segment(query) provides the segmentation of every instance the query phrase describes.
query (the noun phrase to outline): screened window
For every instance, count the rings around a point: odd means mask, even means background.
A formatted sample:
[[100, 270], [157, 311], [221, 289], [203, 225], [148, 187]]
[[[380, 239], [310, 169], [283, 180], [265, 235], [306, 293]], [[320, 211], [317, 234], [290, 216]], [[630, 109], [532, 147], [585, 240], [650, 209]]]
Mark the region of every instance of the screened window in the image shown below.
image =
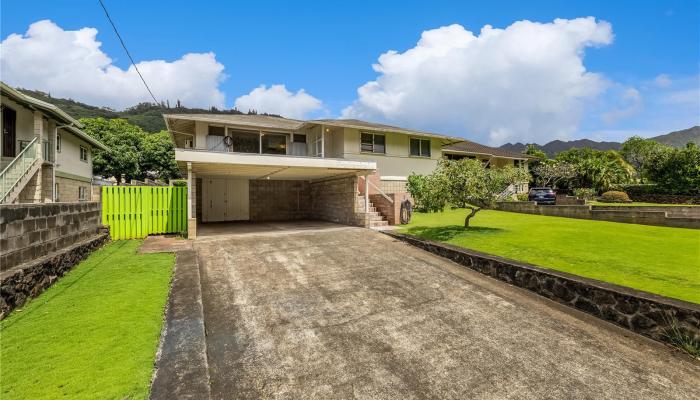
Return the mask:
[[208, 134], [212, 136], [224, 136], [225, 134], [225, 128], [220, 126], [211, 126], [211, 124], [208, 128]]
[[380, 153], [385, 154], [385, 135], [381, 134], [363, 133], [361, 135], [361, 151], [364, 152]]
[[61, 136], [59, 133], [56, 137], [56, 152], [60, 153], [61, 151]]
[[87, 199], [87, 188], [84, 186], [79, 186], [78, 189], [78, 199], [82, 201]]
[[430, 139], [422, 139], [410, 138], [410, 155], [412, 156], [427, 157], [431, 157]]
[[260, 153], [260, 136], [259, 132], [253, 131], [238, 130], [234, 129], [229, 129], [229, 134], [232, 139], [230, 148], [232, 152], [251, 153]]
[[88, 161], [88, 150], [86, 147], [82, 146], [80, 146], [80, 160], [86, 162]]
[[287, 135], [283, 134], [271, 133], [265, 133], [264, 131], [262, 138], [262, 154], [279, 154], [283, 155], [286, 154], [287, 142]]

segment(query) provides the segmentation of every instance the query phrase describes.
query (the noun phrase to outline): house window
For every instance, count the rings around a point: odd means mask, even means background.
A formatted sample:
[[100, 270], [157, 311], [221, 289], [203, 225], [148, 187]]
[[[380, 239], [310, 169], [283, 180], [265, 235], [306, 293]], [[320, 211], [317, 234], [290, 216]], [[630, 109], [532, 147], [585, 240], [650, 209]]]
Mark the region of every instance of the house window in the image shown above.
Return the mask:
[[61, 139], [61, 135], [59, 134], [57, 134], [56, 139], [56, 152], [60, 153], [61, 151], [61, 143], [62, 145]]
[[57, 202], [59, 201], [59, 184], [57, 181], [55, 184], [54, 192], [55, 190], [54, 197], [54, 201]]
[[385, 154], [385, 135], [381, 134], [361, 133], [361, 151], [363, 152], [380, 153]]
[[88, 161], [88, 150], [86, 147], [82, 146], [80, 146], [80, 160], [86, 162]]
[[249, 131], [233, 129], [229, 129], [229, 136], [232, 138], [231, 141], [230, 151], [244, 153], [260, 153], [260, 133], [256, 131]]
[[293, 138], [293, 142], [296, 143], [306, 143], [306, 135], [300, 134], [294, 134]]
[[287, 152], [287, 135], [283, 134], [264, 132], [261, 139], [262, 147], [262, 154], [274, 154], [285, 155]]
[[424, 139], [410, 138], [410, 155], [420, 157], [431, 157], [430, 139]]
[[524, 166], [524, 160], [516, 160], [518, 159], [514, 160], [514, 167], [519, 168], [523, 168]]
[[79, 186], [78, 189], [78, 199], [81, 201], [85, 201], [87, 198], [87, 188], [84, 186]]

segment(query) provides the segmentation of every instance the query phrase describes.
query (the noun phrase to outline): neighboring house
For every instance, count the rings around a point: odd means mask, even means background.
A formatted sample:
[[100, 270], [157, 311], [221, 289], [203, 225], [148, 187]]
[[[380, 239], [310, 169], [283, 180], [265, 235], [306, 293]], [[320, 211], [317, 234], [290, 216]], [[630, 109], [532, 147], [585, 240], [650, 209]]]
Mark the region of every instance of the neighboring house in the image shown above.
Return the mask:
[[[478, 159], [488, 168], [492, 167], [498, 168], [510, 165], [528, 170], [528, 161], [531, 157], [527, 155], [519, 153], [491, 147], [466, 140], [443, 147], [442, 151], [444, 156], [449, 159], [458, 160], [464, 158]], [[515, 194], [525, 193], [529, 190], [527, 181], [510, 187], [509, 191]]]
[[82, 124], [55, 106], [31, 97], [20, 92], [0, 81], [0, 95], [2, 133], [0, 137], [0, 204], [89, 201], [91, 197], [92, 155], [94, 148], [106, 150], [106, 146], [80, 130]]
[[164, 114], [165, 122], [175, 144], [175, 158], [189, 184], [188, 212], [190, 236], [196, 235], [196, 222], [233, 221], [240, 220], [257, 221], [313, 218], [360, 226], [375, 226], [396, 223], [400, 201], [406, 198], [406, 180], [411, 173], [430, 174], [443, 154], [443, 147], [464, 141], [459, 138], [385, 125], [346, 119], [305, 121], [258, 115]]

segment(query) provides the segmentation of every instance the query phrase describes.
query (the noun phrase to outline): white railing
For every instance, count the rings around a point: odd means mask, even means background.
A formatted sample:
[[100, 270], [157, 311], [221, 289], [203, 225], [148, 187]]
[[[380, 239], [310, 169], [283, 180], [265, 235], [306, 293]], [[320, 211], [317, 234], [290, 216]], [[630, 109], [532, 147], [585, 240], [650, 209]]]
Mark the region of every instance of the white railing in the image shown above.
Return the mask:
[[394, 203], [393, 199], [390, 197], [370, 180], [364, 176], [360, 175], [359, 177], [366, 180], [369, 186], [370, 186], [374, 189], [387, 200], [392, 204]]
[[8, 195], [16, 185], [39, 158], [38, 145], [38, 139], [36, 138], [29, 142], [11, 162], [0, 173], [0, 203], [3, 202]]

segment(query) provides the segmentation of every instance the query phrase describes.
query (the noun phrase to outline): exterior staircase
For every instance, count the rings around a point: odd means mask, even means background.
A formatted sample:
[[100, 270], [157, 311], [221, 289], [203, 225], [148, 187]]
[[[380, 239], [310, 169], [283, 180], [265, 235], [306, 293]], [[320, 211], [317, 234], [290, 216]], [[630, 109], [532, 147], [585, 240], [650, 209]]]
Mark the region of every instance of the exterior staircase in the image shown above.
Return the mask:
[[27, 184], [40, 169], [42, 163], [39, 156], [38, 145], [38, 139], [34, 138], [0, 173], [0, 204], [9, 204], [14, 202]]
[[364, 196], [356, 196], [356, 212], [362, 216], [361, 218], [365, 218], [367, 222], [367, 227], [372, 228], [381, 229], [389, 226], [388, 222], [385, 218], [370, 201], [368, 210], [365, 210], [365, 200]]

